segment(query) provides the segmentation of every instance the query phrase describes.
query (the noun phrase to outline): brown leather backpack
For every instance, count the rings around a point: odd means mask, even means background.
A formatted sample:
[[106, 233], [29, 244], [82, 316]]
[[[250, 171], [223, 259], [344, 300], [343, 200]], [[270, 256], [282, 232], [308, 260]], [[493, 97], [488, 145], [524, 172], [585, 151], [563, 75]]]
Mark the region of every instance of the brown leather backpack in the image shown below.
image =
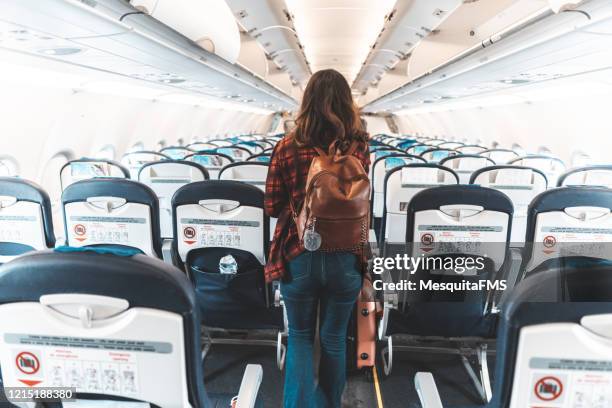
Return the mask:
[[[358, 145], [355, 141], [344, 154], [336, 147], [337, 143], [332, 143], [327, 154], [321, 148], [315, 148], [318, 155], [313, 160], [310, 166], [307, 179], [305, 199], [298, 214], [292, 209], [299, 236], [306, 249], [311, 250], [319, 249], [326, 251], [351, 251], [363, 248], [368, 239], [370, 206], [369, 202], [370, 194], [370, 183], [368, 175], [359, 159], [352, 155]], [[317, 234], [320, 238], [320, 248], [316, 248], [308, 244], [313, 235], [318, 239]]]

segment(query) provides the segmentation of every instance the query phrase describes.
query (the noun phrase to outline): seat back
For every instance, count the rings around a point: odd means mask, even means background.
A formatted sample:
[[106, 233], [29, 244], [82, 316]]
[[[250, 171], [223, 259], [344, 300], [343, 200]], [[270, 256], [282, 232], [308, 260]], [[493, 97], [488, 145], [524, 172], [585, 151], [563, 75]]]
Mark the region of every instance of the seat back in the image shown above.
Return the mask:
[[[369, 153], [370, 163], [372, 164], [376, 162], [376, 160], [380, 159], [387, 156], [397, 154], [406, 154], [402, 151], [391, 147], [386, 146], [384, 147], [376, 147], [370, 148]], [[374, 166], [370, 165], [368, 176], [371, 182], [373, 180], [374, 174], [373, 176]]]
[[154, 191], [144, 184], [132, 180], [118, 179], [99, 178], [76, 182], [65, 189], [62, 196], [66, 242], [68, 246], [79, 247], [97, 245], [120, 245], [136, 248], [148, 255], [162, 257], [161, 246], [158, 199]]
[[407, 138], [403, 139], [400, 138], [392, 140], [389, 143], [390, 145], [398, 148], [404, 150], [417, 143], [416, 139]]
[[541, 171], [546, 175], [550, 188], [556, 187], [559, 176], [565, 172], [566, 167], [563, 161], [557, 158], [545, 155], [532, 155], [530, 156], [525, 156], [514, 159], [508, 162], [508, 164], [532, 167]]
[[150, 162], [154, 162], [162, 160], [167, 160], [171, 159], [169, 156], [162, 153], [151, 151], [140, 151], [136, 152], [127, 153], [122, 156], [121, 163], [129, 169], [131, 180], [138, 180], [138, 173], [141, 167], [145, 164]]
[[558, 182], [559, 187], [563, 186], [580, 185], [601, 186], [609, 188], [612, 188], [612, 165], [598, 165], [596, 166], [592, 166], [576, 168], [570, 170], [559, 177]]
[[99, 177], [130, 178], [130, 173], [128, 169], [118, 162], [110, 160], [82, 158], [83, 159], [73, 160], [68, 162], [60, 169], [60, 178], [62, 191], [71, 184], [77, 181]]
[[446, 143], [447, 141], [448, 140], [433, 138], [435, 139], [430, 139], [426, 142], [431, 146], [437, 146], [443, 143]]
[[255, 141], [263, 148], [263, 152], [265, 152], [268, 150], [273, 149], [277, 142], [270, 139], [265, 138]]
[[207, 170], [202, 166], [194, 162], [182, 160], [167, 160], [167, 161], [147, 163], [140, 169], [138, 181], [150, 187], [156, 193], [159, 203], [159, 208], [160, 230], [162, 238], [173, 238], [172, 217], [172, 208], [171, 201], [174, 194], [180, 187], [193, 182], [208, 180], [209, 176]]
[[[601, 267], [552, 269], [536, 274], [520, 283], [510, 294], [507, 305], [501, 315], [497, 349], [495, 381], [492, 400], [488, 406], [508, 408], [537, 407], [598, 407], [610, 391], [610, 367], [612, 363], [612, 268], [607, 265]], [[573, 299], [573, 292], [581, 292], [588, 295]], [[565, 291], [557, 291], [558, 287], [566, 287]]]
[[51, 248], [55, 245], [55, 237], [53, 229], [51, 204], [49, 196], [40, 186], [26, 180], [12, 177], [0, 177], [0, 263], [8, 262], [15, 257], [26, 252]]
[[450, 169], [434, 164], [408, 164], [388, 170], [384, 180], [384, 205], [383, 218], [380, 236], [385, 245], [404, 245], [406, 236], [406, 212], [409, 204], [413, 197], [422, 190], [442, 185], [458, 183], [458, 176]]
[[487, 150], [487, 148], [483, 146], [477, 145], [463, 145], [453, 149], [455, 150], [461, 154], [472, 155], [481, 155], [481, 153]]
[[265, 163], [269, 163], [271, 159], [271, 154], [264, 153], [260, 153], [249, 157], [247, 160], [248, 161], [252, 161]]
[[251, 154], [251, 155], [256, 154], [262, 153], [264, 149], [258, 142], [254, 141], [243, 141], [238, 143], [237, 143], [233, 146], [238, 147], [239, 147], [247, 149]]
[[419, 156], [424, 152], [427, 150], [431, 149], [432, 147], [431, 145], [420, 143], [416, 143], [418, 144], [414, 144], [409, 147], [405, 149], [406, 153]]
[[203, 151], [214, 150], [220, 146], [211, 143], [203, 142], [196, 142], [188, 145], [187, 144], [187, 148], [195, 152], [199, 152]]
[[219, 176], [219, 180], [231, 180], [240, 181], [257, 187], [264, 191], [269, 166], [268, 163], [249, 161], [251, 162], [233, 163], [228, 165], [221, 169]]
[[207, 247], [223, 247], [234, 248], [246, 251], [252, 254], [263, 264], [266, 259], [270, 233], [269, 220], [264, 211], [263, 192], [256, 187], [239, 182], [227, 180], [215, 180], [185, 185], [176, 192], [172, 201], [174, 226], [174, 234], [177, 239], [176, 244], [177, 258], [184, 263], [190, 250]]
[[540, 194], [531, 202], [528, 211], [526, 242], [532, 244], [526, 246], [523, 259], [524, 272], [528, 274], [540, 269], [548, 264], [557, 262], [563, 259], [578, 257], [583, 257], [608, 260], [612, 258], [612, 195], [612, 190], [603, 187], [581, 186], [573, 186], [552, 189]]
[[235, 162], [231, 157], [221, 153], [212, 152], [212, 151], [210, 152], [201, 152], [192, 154], [186, 157], [185, 160], [191, 161], [205, 167], [208, 172], [210, 179], [218, 179], [219, 171], [224, 167]]
[[391, 152], [393, 153], [375, 159], [372, 163], [371, 167], [372, 179], [371, 177], [372, 189], [372, 216], [376, 218], [382, 218], [384, 211], [384, 201], [385, 179], [386, 173], [394, 168], [409, 164], [424, 164], [426, 163], [424, 159], [418, 156], [409, 155], [404, 153]]
[[216, 152], [223, 154], [232, 158], [236, 162], [244, 161], [253, 154], [250, 150], [240, 146], [230, 146], [228, 147], [223, 147], [217, 148]]
[[215, 139], [213, 140], [209, 140], [208, 143], [212, 144], [218, 147], [228, 147], [233, 145], [233, 142], [232, 142], [228, 140], [219, 139]]
[[479, 169], [473, 173], [470, 180], [470, 184], [475, 184], [501, 191], [509, 197], [513, 203], [514, 209], [512, 224], [511, 242], [512, 246], [522, 246], [525, 241], [525, 236], [527, 225], [527, 209], [532, 200], [539, 194], [547, 189], [547, 179], [542, 171], [532, 168], [520, 166], [511, 166], [492, 166]]
[[161, 149], [160, 152], [168, 156], [174, 160], [182, 160], [187, 156], [195, 152], [189, 148], [181, 146], [169, 146]]
[[449, 149], [454, 150], [462, 146], [464, 146], [464, 143], [460, 142], [445, 142], [438, 145], [436, 146], [439, 148]]
[[509, 163], [511, 161], [520, 157], [518, 153], [513, 150], [509, 149], [488, 149], [478, 153], [482, 156], [488, 157], [493, 160], [496, 164], [501, 165]]
[[456, 172], [459, 177], [459, 184], [467, 184], [470, 182], [470, 178], [473, 172], [484, 167], [495, 165], [494, 161], [486, 157], [476, 155], [459, 154], [445, 158], [439, 161], [440, 165], [450, 168]]
[[427, 162], [432, 163], [439, 163], [442, 159], [458, 154], [455, 150], [450, 149], [434, 148], [429, 148], [419, 155], [424, 158]]
[[4, 387], [75, 387], [80, 404], [86, 399], [114, 400], [117, 407], [128, 401], [140, 401], [160, 407], [177, 408], [209, 406], [203, 384], [204, 379], [200, 362], [200, 320], [193, 287], [183, 273], [159, 260], [142, 255], [122, 256], [89, 252], [59, 252], [45, 251], [24, 256], [0, 267], [0, 350], [0, 362]]
[[408, 205], [406, 235], [406, 242], [412, 243], [412, 257], [455, 254], [485, 257], [493, 262], [494, 270], [489, 272], [499, 271], [505, 262], [509, 244], [513, 209], [511, 201], [505, 194], [492, 189], [470, 185], [449, 185], [424, 190], [415, 195]]

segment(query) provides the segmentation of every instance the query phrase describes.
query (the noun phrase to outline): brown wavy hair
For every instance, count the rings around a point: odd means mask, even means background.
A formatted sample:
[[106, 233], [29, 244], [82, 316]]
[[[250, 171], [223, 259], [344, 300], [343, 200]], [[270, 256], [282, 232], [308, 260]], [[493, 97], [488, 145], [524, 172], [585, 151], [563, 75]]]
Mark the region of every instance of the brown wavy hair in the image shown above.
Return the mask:
[[303, 146], [327, 148], [333, 142], [338, 140], [341, 149], [345, 149], [354, 141], [367, 143], [368, 135], [363, 126], [358, 109], [354, 103], [350, 87], [344, 76], [334, 69], [327, 69], [316, 72], [310, 79], [304, 93], [299, 114], [296, 120], [296, 126], [292, 133], [293, 138], [298, 146]]

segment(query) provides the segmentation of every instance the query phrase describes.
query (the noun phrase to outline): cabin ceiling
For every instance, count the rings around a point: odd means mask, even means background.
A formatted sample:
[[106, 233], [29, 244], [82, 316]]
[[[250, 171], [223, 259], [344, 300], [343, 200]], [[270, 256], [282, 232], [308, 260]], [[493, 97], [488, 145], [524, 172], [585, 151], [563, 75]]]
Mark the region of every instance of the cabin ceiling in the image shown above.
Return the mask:
[[387, 0], [265, 0], [257, 3], [247, 0], [226, 0], [245, 31], [264, 49], [268, 57], [289, 76], [294, 87], [303, 90], [311, 74], [320, 70], [333, 68], [344, 75], [352, 88], [358, 104], [364, 106], [418, 77], [473, 46], [489, 40], [490, 36], [535, 12], [549, 9], [548, 0]]
[[385, 16], [392, 12], [396, 0], [285, 0], [288, 10], [293, 16], [295, 27], [313, 72], [324, 69], [332, 68], [337, 70], [345, 76], [349, 83], [353, 83], [360, 69], [385, 22]]

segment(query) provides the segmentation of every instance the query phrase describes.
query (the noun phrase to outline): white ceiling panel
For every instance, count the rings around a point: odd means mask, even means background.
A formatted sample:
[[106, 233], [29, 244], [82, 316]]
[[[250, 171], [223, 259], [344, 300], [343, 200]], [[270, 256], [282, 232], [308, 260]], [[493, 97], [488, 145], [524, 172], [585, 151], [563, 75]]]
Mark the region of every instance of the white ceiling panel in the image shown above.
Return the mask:
[[323, 69], [333, 68], [344, 74], [348, 81], [352, 83], [384, 24], [385, 16], [392, 11], [396, 0], [286, 0], [286, 4], [290, 13], [294, 16], [294, 24], [313, 72]]

